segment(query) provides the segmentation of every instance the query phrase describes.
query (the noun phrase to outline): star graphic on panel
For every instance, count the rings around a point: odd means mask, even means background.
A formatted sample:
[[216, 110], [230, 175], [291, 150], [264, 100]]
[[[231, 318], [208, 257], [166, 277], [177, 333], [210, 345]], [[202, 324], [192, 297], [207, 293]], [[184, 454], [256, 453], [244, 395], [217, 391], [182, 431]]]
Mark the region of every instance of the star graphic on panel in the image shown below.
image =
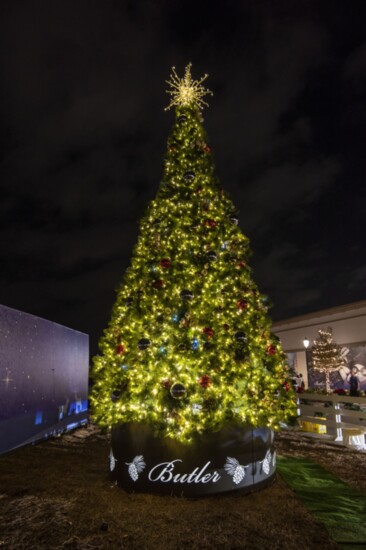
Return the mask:
[[1, 381], [3, 381], [6, 385], [6, 389], [8, 389], [9, 383], [13, 380], [9, 375], [11, 371], [7, 371], [6, 376], [5, 378], [1, 379]]

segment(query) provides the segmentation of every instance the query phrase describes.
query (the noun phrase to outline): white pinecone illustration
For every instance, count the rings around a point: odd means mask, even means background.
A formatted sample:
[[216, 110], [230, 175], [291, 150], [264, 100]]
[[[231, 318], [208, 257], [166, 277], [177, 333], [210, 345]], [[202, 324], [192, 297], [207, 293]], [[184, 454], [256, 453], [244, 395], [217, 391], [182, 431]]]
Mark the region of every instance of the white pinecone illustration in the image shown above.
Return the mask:
[[112, 472], [115, 468], [117, 460], [114, 456], [113, 453], [112, 449], [111, 448], [109, 456], [110, 462], [110, 471]]
[[132, 461], [131, 463], [127, 463], [125, 464], [129, 466], [128, 468], [128, 472], [133, 481], [136, 481], [138, 478], [140, 473], [143, 471], [146, 466], [146, 464], [142, 455], [137, 455]]
[[238, 460], [234, 458], [230, 457], [227, 457], [227, 461], [225, 465], [224, 466], [225, 471], [231, 476], [233, 477], [234, 484], [238, 484], [244, 479], [245, 475], [245, 466], [239, 464]]
[[263, 461], [262, 462], [262, 467], [265, 474], [268, 475], [270, 471], [270, 465], [272, 458], [272, 456], [270, 450], [268, 450]]

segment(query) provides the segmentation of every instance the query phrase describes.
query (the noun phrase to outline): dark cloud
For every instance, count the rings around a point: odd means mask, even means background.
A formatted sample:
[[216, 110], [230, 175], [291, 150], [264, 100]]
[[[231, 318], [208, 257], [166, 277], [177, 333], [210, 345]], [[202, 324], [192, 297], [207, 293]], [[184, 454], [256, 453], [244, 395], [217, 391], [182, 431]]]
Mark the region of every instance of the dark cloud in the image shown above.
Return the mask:
[[181, 73], [186, 63], [192, 60], [194, 76], [210, 73], [209, 86], [215, 92], [205, 116], [220, 180], [239, 209], [241, 229], [251, 238], [256, 281], [274, 302], [273, 317], [278, 318], [364, 298], [365, 255], [364, 232], [363, 136], [366, 53], [362, 21], [363, 3], [356, 1], [346, 8], [344, 3], [302, 1], [258, 2], [221, 1], [181, 2], [144, 0], [127, 2], [101, 1], [26, 2], [21, 0], [1, 3], [0, 32], [2, 144], [0, 221], [1, 232], [0, 253], [2, 258], [0, 303], [41, 315], [91, 334], [92, 349], [107, 322], [116, 289], [128, 264], [138, 232], [138, 222], [157, 189], [161, 177], [163, 156], [173, 115], [162, 112], [168, 100], [164, 83], [173, 64]]

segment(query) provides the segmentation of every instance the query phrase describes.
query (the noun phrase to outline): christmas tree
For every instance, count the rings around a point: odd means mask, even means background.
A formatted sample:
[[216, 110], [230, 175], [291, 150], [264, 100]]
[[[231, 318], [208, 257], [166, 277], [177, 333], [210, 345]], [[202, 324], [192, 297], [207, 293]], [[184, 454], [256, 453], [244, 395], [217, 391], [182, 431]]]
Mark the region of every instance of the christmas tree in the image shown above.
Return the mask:
[[311, 353], [312, 359], [312, 368], [324, 374], [325, 378], [326, 392], [331, 393], [330, 380], [330, 373], [339, 370], [344, 364], [344, 358], [342, 354], [342, 347], [334, 342], [333, 337], [332, 328], [328, 327], [327, 329], [318, 329], [318, 338], [314, 341]]
[[202, 108], [206, 104], [204, 97], [212, 93], [202, 85], [207, 75], [197, 81], [192, 79], [189, 63], [181, 80], [174, 69], [169, 81], [171, 100], [169, 107], [176, 107], [176, 119], [169, 137], [162, 182], [142, 221], [138, 241], [115, 303], [110, 323], [100, 342], [100, 354], [94, 359], [92, 403], [95, 419], [100, 425], [109, 427], [128, 422], [149, 423], [161, 437], [170, 437], [182, 442], [189, 442], [195, 434], [219, 429], [228, 423], [276, 428], [294, 414], [295, 406], [287, 375], [286, 359], [278, 339], [270, 331], [269, 300], [257, 290], [248, 261], [250, 253], [248, 239], [239, 229], [237, 213], [232, 202], [220, 187], [214, 172], [211, 149], [202, 125]]

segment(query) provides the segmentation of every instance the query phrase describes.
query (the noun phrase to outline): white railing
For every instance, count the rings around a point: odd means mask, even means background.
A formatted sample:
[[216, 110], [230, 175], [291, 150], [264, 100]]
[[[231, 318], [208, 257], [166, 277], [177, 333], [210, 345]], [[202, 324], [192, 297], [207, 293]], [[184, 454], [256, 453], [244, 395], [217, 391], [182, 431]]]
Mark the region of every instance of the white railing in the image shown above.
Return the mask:
[[364, 444], [364, 434], [366, 434], [366, 397], [361, 397], [341, 396], [337, 394], [332, 394], [328, 395], [312, 393], [297, 394], [297, 405], [300, 424], [306, 427], [306, 423], [311, 423], [317, 426], [326, 426], [326, 434], [333, 436], [335, 441], [344, 442], [349, 442], [351, 437], [362, 436]]

